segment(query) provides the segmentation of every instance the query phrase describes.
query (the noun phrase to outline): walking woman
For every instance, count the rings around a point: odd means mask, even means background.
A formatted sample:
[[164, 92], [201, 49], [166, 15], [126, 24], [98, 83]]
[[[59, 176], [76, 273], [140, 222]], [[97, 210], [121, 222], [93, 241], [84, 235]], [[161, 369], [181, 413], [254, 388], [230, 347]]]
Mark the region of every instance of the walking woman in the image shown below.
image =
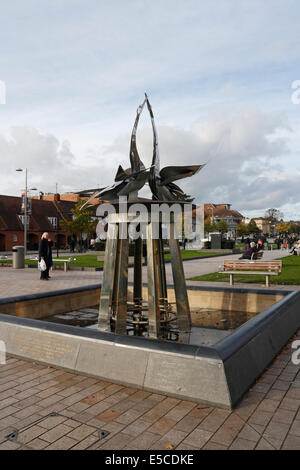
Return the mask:
[[50, 260], [51, 253], [51, 249], [49, 245], [49, 240], [48, 242], [49, 235], [47, 232], [43, 233], [43, 234], [39, 243], [39, 262], [43, 259], [46, 265], [46, 270], [41, 272], [40, 280], [48, 280], [49, 278], [49, 270], [51, 266], [51, 258]]

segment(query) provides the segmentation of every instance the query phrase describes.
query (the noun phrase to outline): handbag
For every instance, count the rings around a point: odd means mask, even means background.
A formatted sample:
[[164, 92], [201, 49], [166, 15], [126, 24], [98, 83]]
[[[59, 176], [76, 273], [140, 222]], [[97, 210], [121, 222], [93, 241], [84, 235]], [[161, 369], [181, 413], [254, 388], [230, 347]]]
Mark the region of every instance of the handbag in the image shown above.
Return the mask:
[[42, 272], [46, 270], [47, 268], [45, 261], [42, 259], [39, 263], [39, 268], [41, 272], [42, 270]]

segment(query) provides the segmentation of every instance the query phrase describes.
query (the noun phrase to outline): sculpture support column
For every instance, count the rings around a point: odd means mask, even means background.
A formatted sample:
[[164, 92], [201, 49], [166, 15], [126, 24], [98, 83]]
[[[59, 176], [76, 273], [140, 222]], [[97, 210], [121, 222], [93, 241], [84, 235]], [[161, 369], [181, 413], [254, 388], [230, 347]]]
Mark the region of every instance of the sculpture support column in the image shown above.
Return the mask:
[[177, 312], [177, 319], [179, 330], [183, 332], [187, 332], [190, 331], [191, 324], [191, 320], [189, 304], [187, 293], [185, 278], [179, 244], [178, 240], [174, 236], [174, 222], [171, 222], [169, 239], [169, 243], [174, 286], [176, 302]]
[[113, 291], [115, 275], [115, 267], [117, 248], [118, 228], [118, 224], [114, 224], [109, 227], [106, 244], [104, 264], [103, 279], [101, 290], [98, 322], [98, 326], [100, 330], [105, 331], [110, 331], [110, 323], [112, 304]]
[[153, 238], [153, 227], [152, 222], [149, 222], [147, 230], [147, 261], [148, 283], [148, 335], [152, 338], [159, 338], [160, 334], [160, 299], [161, 297], [159, 263], [159, 247], [158, 240]]
[[115, 272], [114, 305], [114, 309], [116, 314], [115, 319], [115, 332], [119, 334], [126, 334], [127, 314], [127, 305], [128, 283], [128, 262], [129, 246], [129, 242], [128, 238], [126, 239], [118, 239], [117, 256], [116, 268]]

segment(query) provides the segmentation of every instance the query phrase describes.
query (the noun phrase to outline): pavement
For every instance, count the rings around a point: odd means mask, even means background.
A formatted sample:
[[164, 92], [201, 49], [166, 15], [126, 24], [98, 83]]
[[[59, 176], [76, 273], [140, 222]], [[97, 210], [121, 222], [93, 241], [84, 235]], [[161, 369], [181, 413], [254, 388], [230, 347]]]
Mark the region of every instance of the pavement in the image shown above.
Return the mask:
[[[65, 272], [61, 270], [50, 271], [51, 279], [47, 282], [39, 280], [40, 274], [37, 268], [14, 269], [11, 267], [4, 267], [0, 266], [0, 298], [23, 295], [42, 292], [49, 292], [55, 290], [65, 289], [100, 283], [102, 280], [103, 272], [99, 271], [71, 271]], [[241, 255], [233, 255], [229, 256], [224, 256], [186, 261], [183, 262], [186, 279], [201, 275], [216, 272], [223, 263], [224, 259], [238, 259]], [[290, 254], [285, 250], [275, 250], [273, 251], [266, 251], [264, 254], [264, 260], [271, 260], [280, 257], [288, 256]], [[173, 284], [172, 269], [170, 263], [166, 263], [166, 275], [168, 284]], [[265, 288], [264, 284], [240, 284], [236, 283], [235, 287]], [[208, 282], [191, 281], [187, 281], [187, 285], [202, 285], [207, 286]], [[300, 289], [300, 286], [279, 286], [278, 289], [290, 290]], [[229, 278], [228, 282], [222, 283], [218, 282], [214, 283], [209, 283], [210, 286], [229, 286]], [[147, 283], [147, 267], [143, 267], [143, 281]], [[129, 281], [133, 282], [133, 269], [129, 268]]]
[[[74, 374], [36, 363], [8, 357], [5, 365], [0, 365], [0, 449], [57, 449], [154, 450], [166, 449], [187, 450], [200, 450], [251, 449], [262, 450], [285, 449], [300, 450], [300, 366], [292, 363], [292, 341], [300, 339], [300, 329], [251, 388], [237, 407], [231, 411], [151, 393], [93, 378]], [[39, 282], [39, 272], [34, 269], [15, 270], [0, 267], [0, 298], [98, 283], [101, 279], [101, 272], [71, 272], [54, 271], [50, 282]], [[222, 264], [222, 258], [184, 262], [184, 268], [187, 277], [216, 271], [216, 265]], [[279, 252], [266, 252], [266, 258], [270, 256], [279, 257]], [[294, 289], [299, 287], [289, 286]]]
[[[188, 450], [248, 450], [300, 449], [300, 366], [291, 363], [291, 346], [290, 341], [286, 347], [249, 391], [234, 411], [225, 410], [135, 389], [80, 375], [73, 374], [47, 366], [8, 357], [6, 365], [0, 365], [0, 450], [16, 449], [79, 450], [89, 449], [110, 450], [156, 450], [165, 449]], [[293, 339], [300, 339], [300, 329]]]

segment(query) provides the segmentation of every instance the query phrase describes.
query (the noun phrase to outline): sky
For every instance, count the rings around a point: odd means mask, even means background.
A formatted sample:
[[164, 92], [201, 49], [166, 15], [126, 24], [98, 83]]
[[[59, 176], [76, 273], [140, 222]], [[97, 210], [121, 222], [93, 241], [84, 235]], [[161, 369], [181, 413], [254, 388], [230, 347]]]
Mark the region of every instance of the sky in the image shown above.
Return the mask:
[[[268, 208], [274, 207], [283, 212], [285, 220], [300, 220], [299, 162], [300, 142], [300, 80], [300, 20], [300, 4], [298, 0], [165, 0], [17, 0], [0, 0], [0, 194], [19, 195], [24, 186], [24, 173], [15, 172], [16, 168], [28, 168], [28, 187], [45, 192], [69, 192], [112, 184], [118, 165], [128, 168], [130, 136], [137, 108], [147, 91], [152, 106], [158, 131], [161, 165], [207, 164], [198, 174], [179, 183], [187, 193], [193, 195], [197, 203], [229, 203], [247, 217], [263, 216]], [[152, 155], [152, 132], [149, 116], [146, 110], [142, 114], [137, 137], [139, 153], [146, 166], [150, 166]]]

